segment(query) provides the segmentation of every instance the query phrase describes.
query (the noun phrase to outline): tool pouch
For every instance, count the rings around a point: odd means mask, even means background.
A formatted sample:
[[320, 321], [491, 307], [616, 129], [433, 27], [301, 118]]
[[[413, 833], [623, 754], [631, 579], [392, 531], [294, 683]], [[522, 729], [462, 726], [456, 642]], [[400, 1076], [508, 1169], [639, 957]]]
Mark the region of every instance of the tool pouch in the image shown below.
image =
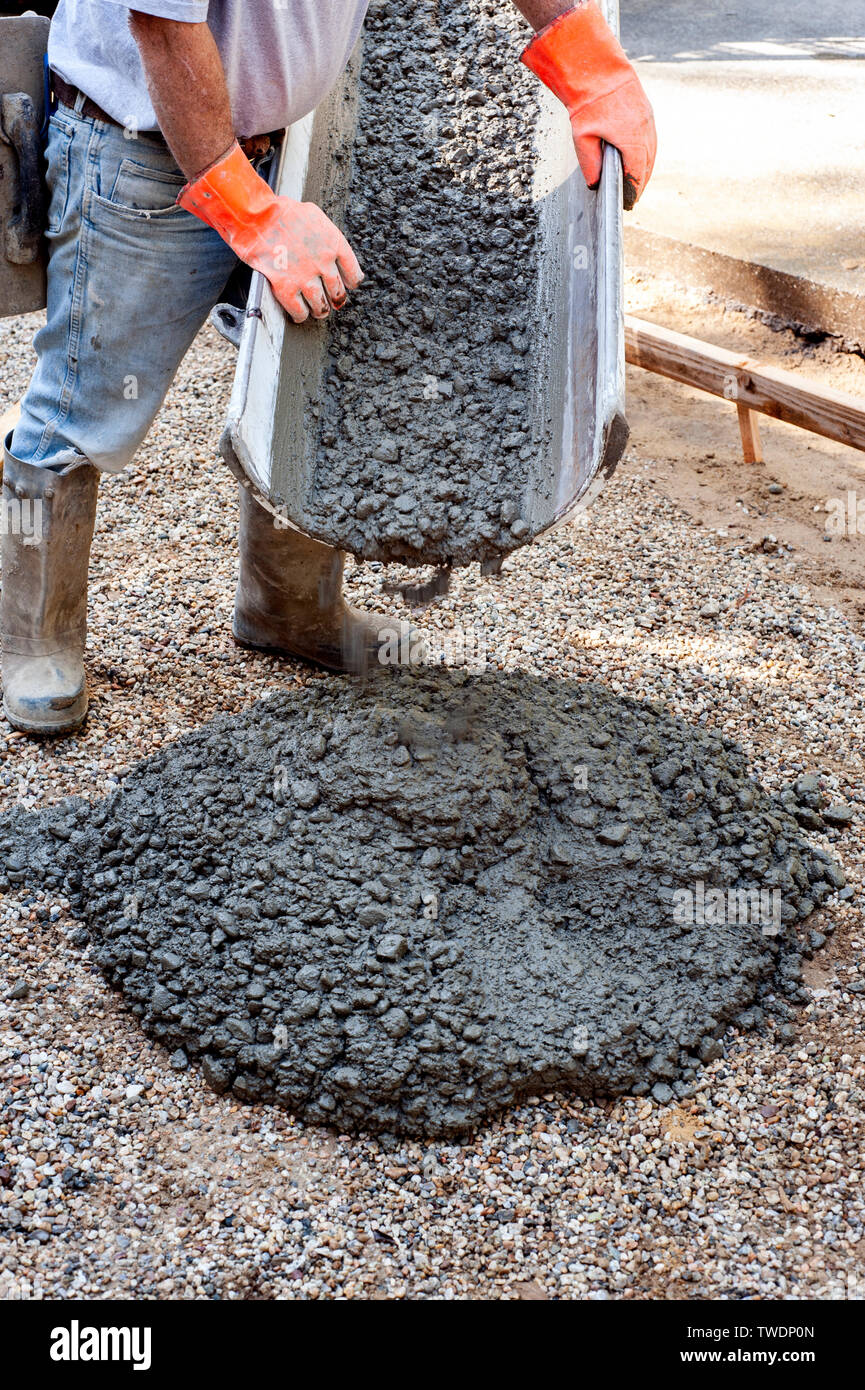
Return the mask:
[[46, 17], [29, 14], [18, 17], [0, 17], [0, 318], [28, 312], [45, 307], [45, 232], [47, 203], [43, 149], [43, 128], [45, 120], [45, 60], [50, 22]]

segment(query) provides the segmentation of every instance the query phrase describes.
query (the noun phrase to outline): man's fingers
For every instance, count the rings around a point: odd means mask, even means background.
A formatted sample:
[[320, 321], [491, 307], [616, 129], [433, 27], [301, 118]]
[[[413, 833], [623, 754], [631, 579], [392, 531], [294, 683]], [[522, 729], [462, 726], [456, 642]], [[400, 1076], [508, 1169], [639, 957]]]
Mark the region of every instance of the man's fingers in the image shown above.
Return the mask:
[[589, 188], [596, 188], [601, 178], [603, 162], [602, 143], [600, 139], [594, 135], [586, 136], [575, 131], [575, 148], [582, 173]]
[[651, 173], [651, 164], [643, 147], [622, 151], [623, 171], [623, 203], [625, 210], [631, 210], [642, 195]]
[[270, 280], [280, 302], [296, 323], [304, 322], [311, 316], [320, 321], [345, 305], [349, 291], [357, 288], [365, 276], [348, 242], [332, 221], [314, 204], [291, 204], [289, 200], [279, 200], [283, 204], [278, 237], [271, 238], [267, 245], [271, 266], [259, 265]]
[[335, 264], [323, 269], [321, 273], [322, 282], [330, 302], [334, 309], [340, 309], [345, 304], [347, 297], [346, 287]]
[[358, 288], [365, 277], [356, 256], [345, 237], [340, 234], [337, 250], [337, 265], [347, 290], [351, 291]]
[[345, 305], [347, 294], [344, 283], [335, 268], [321, 272], [321, 277], [306, 282], [299, 290], [289, 289], [283, 277], [282, 283], [276, 282], [273, 286], [280, 303], [295, 323], [304, 323], [311, 317], [321, 321], [328, 318], [332, 309], [339, 309]]
[[320, 320], [329, 317], [331, 306], [323, 284], [320, 277], [304, 285], [302, 295], [308, 305], [313, 317]]
[[[635, 141], [621, 141], [618, 147], [622, 157], [624, 175], [623, 200], [625, 210], [631, 210], [639, 199], [651, 174], [654, 161], [654, 145]], [[603, 141], [597, 136], [577, 135], [574, 140], [581, 169], [589, 188], [596, 188], [600, 182], [603, 164]], [[616, 141], [610, 140], [610, 144], [616, 145]], [[652, 126], [651, 135], [655, 134]]]
[[628, 211], [632, 210], [639, 198], [640, 189], [638, 184], [633, 177], [626, 173], [623, 179], [623, 204], [624, 210]]
[[647, 103], [647, 112], [644, 129], [644, 140], [631, 151], [623, 155], [625, 170], [625, 207], [628, 211], [638, 201], [650, 179], [653, 171], [657, 152], [657, 137], [653, 115]]
[[[364, 274], [354, 253], [345, 236], [317, 204], [307, 203], [302, 206], [316, 229], [316, 237], [307, 237], [306, 248], [313, 256], [319, 250], [323, 251], [327, 247], [327, 253], [336, 261], [347, 290], [351, 291], [357, 288], [364, 278]], [[320, 247], [316, 247], [315, 242], [316, 238], [320, 239]]]
[[277, 292], [277, 298], [292, 320], [298, 324], [306, 322], [310, 316], [310, 309], [299, 292], [284, 294]]

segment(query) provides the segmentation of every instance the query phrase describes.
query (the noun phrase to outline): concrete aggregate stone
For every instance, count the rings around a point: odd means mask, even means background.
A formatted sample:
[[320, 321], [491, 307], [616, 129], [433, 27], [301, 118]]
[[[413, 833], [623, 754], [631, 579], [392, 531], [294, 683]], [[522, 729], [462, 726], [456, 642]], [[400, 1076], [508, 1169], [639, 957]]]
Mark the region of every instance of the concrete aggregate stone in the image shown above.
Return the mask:
[[[767, 1011], [801, 998], [802, 921], [845, 881], [840, 867], [802, 838], [796, 818], [752, 779], [736, 746], [599, 686], [530, 675], [432, 671], [388, 674], [362, 688], [334, 677], [262, 700], [240, 715], [219, 717], [131, 770], [116, 793], [95, 803], [73, 798], [38, 812], [15, 811], [0, 823], [0, 888], [26, 877], [66, 892], [98, 964], [179, 1069], [197, 1064], [215, 1090], [281, 1105], [313, 1122], [411, 1135], [457, 1136], [516, 1099], [562, 1085], [582, 1095], [685, 1093], [701, 1062], [716, 1057], [725, 1024], [761, 1027]], [[771, 918], [727, 910], [739, 891], [778, 895]], [[682, 914], [687, 896], [706, 905]]]

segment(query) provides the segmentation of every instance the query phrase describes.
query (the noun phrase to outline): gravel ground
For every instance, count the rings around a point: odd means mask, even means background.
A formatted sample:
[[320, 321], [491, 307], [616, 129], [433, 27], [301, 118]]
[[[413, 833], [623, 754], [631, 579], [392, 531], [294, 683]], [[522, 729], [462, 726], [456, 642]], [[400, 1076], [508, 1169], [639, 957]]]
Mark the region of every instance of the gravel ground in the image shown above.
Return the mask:
[[[764, 785], [777, 789], [803, 772], [817, 772], [831, 801], [848, 801], [856, 812], [850, 829], [811, 836], [845, 865], [854, 893], [811, 920], [830, 940], [804, 968], [811, 1002], [794, 1015], [795, 1040], [728, 1031], [724, 1054], [705, 1068], [694, 1096], [669, 1105], [637, 1097], [596, 1105], [559, 1094], [536, 1098], [462, 1144], [385, 1143], [305, 1128], [284, 1113], [216, 1097], [145, 1036], [69, 937], [76, 931], [61, 901], [36, 895], [4, 899], [0, 953], [0, 1058], [5, 1106], [0, 1128], [0, 1297], [821, 1298], [865, 1297], [861, 1137], [863, 972], [862, 688], [865, 642], [842, 612], [817, 604], [790, 554], [703, 528], [664, 498], [653, 483], [653, 463], [636, 450], [585, 525], [571, 527], [509, 560], [499, 582], [461, 573], [447, 599], [421, 616], [436, 641], [453, 651], [461, 630], [485, 634], [490, 665], [595, 680], [739, 739]], [[93, 568], [90, 662], [94, 712], [82, 736], [44, 747], [10, 733], [1, 744], [0, 809], [110, 791], [125, 768], [220, 710], [237, 711], [270, 688], [318, 679], [295, 666], [234, 649], [228, 629], [235, 573], [233, 484], [214, 456], [233, 366], [232, 352], [206, 329], [187, 361], [158, 426], [127, 475], [105, 482]], [[30, 322], [3, 327], [0, 376], [10, 402], [27, 382]], [[385, 571], [368, 567], [349, 576], [356, 599], [380, 605]]]

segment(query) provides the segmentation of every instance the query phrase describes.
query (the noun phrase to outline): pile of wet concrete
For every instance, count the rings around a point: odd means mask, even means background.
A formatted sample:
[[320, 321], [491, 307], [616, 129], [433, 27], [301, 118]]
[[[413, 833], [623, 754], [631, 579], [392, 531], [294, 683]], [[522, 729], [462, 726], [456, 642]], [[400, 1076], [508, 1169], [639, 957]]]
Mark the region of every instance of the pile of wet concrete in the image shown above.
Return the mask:
[[538, 277], [538, 205], [532, 200], [539, 84], [519, 60], [529, 32], [510, 0], [420, 0], [408, 8], [395, 0], [374, 1], [367, 19], [346, 231], [368, 277], [361, 292], [332, 324], [324, 392], [309, 427], [319, 436], [313, 484], [305, 503], [304, 526], [319, 538], [366, 558], [418, 565], [490, 559], [525, 542], [531, 530], [520, 509], [532, 460], [545, 438], [533, 397], [549, 331], [540, 308]]
[[362, 689], [331, 678], [262, 701], [240, 716], [219, 718], [131, 771], [116, 795], [95, 804], [72, 799], [38, 814], [17, 812], [0, 824], [0, 887], [41, 884], [67, 892], [97, 962], [177, 1066], [199, 1065], [211, 1086], [249, 1100], [275, 1102], [314, 1122], [407, 1134], [458, 1135], [524, 1095], [563, 1086], [585, 1096], [652, 1093], [660, 1100], [687, 1093], [701, 1062], [718, 1055], [724, 1026], [758, 1027], [769, 1009], [789, 1034], [811, 913], [845, 882], [828, 854], [802, 840], [795, 799], [786, 804], [760, 789], [735, 746], [598, 686], [511, 674], [387, 673]]

